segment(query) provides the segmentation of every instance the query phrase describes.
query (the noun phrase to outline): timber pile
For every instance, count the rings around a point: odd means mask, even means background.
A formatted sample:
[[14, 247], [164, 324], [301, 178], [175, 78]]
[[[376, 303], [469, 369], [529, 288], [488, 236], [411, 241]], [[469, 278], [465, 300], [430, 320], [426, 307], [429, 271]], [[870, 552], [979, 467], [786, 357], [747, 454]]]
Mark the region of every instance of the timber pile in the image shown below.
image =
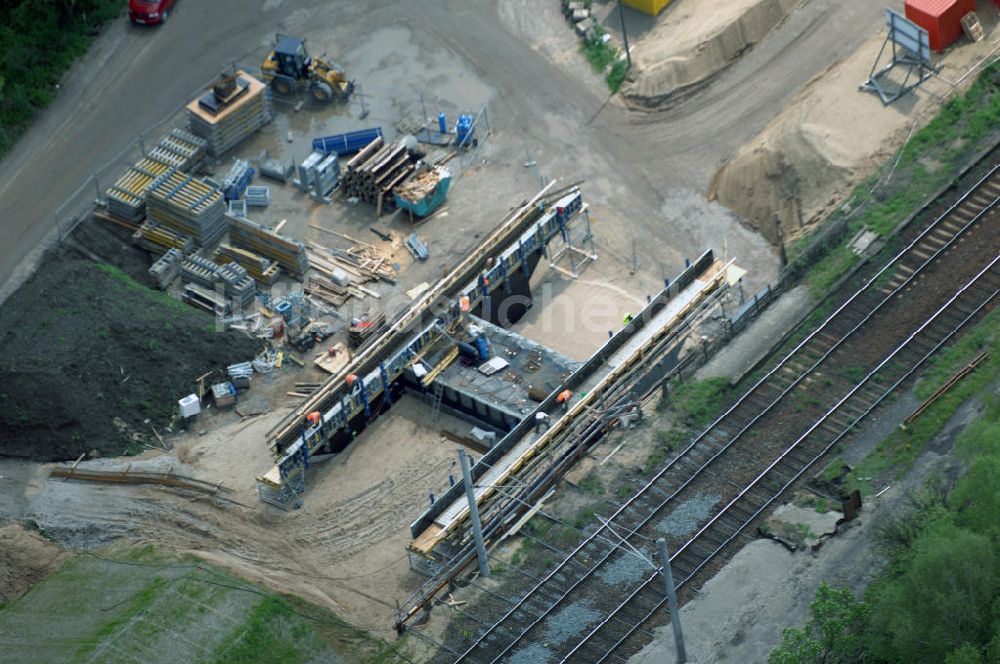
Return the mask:
[[386, 318], [384, 313], [380, 313], [371, 319], [366, 318], [349, 327], [348, 332], [348, 341], [351, 348], [355, 349], [361, 346], [385, 325]]
[[255, 252], [231, 246], [224, 243], [218, 247], [214, 260], [221, 265], [233, 262], [243, 267], [249, 275], [262, 285], [273, 285], [277, 278], [280, 266], [275, 262]]
[[308, 283], [304, 288], [305, 293], [320, 300], [321, 301], [334, 307], [341, 307], [352, 295], [347, 288], [339, 285], [327, 278], [319, 275], [310, 275]]
[[391, 195], [394, 188], [398, 185], [414, 171], [416, 161], [403, 142], [383, 145], [383, 138], [377, 138], [348, 162], [341, 176], [341, 189], [345, 197], [356, 198], [376, 205], [378, 209], [393, 200]]
[[232, 77], [224, 79], [232, 84], [233, 91], [223, 98], [216, 92], [217, 84], [199, 99], [193, 101], [186, 106], [190, 132], [207, 141], [207, 152], [211, 157], [217, 158], [257, 131], [270, 121], [272, 116], [269, 88], [258, 80], [241, 70]]
[[433, 193], [435, 189], [442, 180], [442, 172], [436, 169], [432, 169], [419, 173], [413, 175], [404, 182], [395, 188], [394, 194], [414, 204], [418, 204], [424, 199]]
[[274, 261], [294, 278], [301, 279], [309, 269], [310, 265], [305, 245], [298, 241], [278, 234], [269, 227], [258, 224], [247, 219], [233, 216], [227, 216], [229, 226], [230, 240], [232, 245], [241, 249], [247, 249]]
[[194, 240], [189, 236], [181, 234], [167, 226], [161, 225], [147, 218], [139, 227], [132, 236], [133, 244], [155, 254], [164, 254], [170, 249], [177, 249], [183, 255], [188, 255], [195, 250]]
[[310, 256], [316, 256], [321, 260], [347, 272], [356, 283], [381, 280], [391, 284], [396, 284], [395, 271], [392, 266], [392, 254], [372, 245], [335, 231], [326, 230], [314, 225], [314, 227], [352, 242], [354, 246], [346, 250], [324, 247], [314, 242], [309, 242]]
[[149, 188], [147, 194], [147, 209], [149, 217], [158, 223], [165, 225], [182, 234], [191, 236], [199, 246], [209, 246], [219, 240], [226, 230], [224, 219], [225, 206], [222, 193], [217, 186], [173, 170], [157, 178]]

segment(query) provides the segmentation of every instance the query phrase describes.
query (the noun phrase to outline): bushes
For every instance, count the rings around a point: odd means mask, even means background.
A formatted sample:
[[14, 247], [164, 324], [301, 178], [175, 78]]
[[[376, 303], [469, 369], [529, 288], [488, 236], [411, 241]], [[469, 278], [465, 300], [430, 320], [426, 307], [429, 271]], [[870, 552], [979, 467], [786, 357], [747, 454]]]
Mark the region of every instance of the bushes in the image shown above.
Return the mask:
[[0, 60], [0, 155], [6, 153], [27, 126], [35, 112], [45, 107], [54, 97], [56, 83], [74, 60], [85, 52], [100, 26], [121, 13], [128, 3], [123, 0], [14, 0], [0, 3], [0, 44], [4, 45]]

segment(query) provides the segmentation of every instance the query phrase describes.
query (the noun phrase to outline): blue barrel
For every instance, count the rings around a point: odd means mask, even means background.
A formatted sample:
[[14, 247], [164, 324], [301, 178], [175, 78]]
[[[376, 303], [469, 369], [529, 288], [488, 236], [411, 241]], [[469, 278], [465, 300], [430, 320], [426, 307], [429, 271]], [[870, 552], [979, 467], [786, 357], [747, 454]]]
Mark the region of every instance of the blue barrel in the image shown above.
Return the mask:
[[464, 145], [469, 142], [472, 133], [473, 119], [471, 115], [465, 114], [459, 114], [456, 126], [456, 137], [459, 144]]
[[490, 357], [490, 350], [489, 343], [485, 335], [480, 335], [476, 341], [476, 345], [480, 361], [487, 361]]
[[447, 133], [447, 121], [445, 112], [440, 112], [438, 116], [439, 130], [441, 134]]

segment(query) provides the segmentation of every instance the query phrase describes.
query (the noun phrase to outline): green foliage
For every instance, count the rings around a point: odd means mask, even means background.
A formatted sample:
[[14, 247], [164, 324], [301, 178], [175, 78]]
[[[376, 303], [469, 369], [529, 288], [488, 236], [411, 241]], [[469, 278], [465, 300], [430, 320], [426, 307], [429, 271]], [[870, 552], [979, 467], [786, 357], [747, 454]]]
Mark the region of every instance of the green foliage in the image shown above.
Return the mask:
[[45, 1], [0, 2], [0, 44], [4, 45], [0, 63], [0, 156], [7, 152], [38, 110], [45, 107], [55, 96], [55, 85], [74, 60], [84, 53], [101, 26], [122, 13], [127, 3], [120, 0], [76, 0], [72, 2]]
[[617, 60], [612, 66], [605, 79], [609, 88], [612, 93], [616, 93], [620, 88], [626, 77], [628, 70], [628, 66], [626, 60]]
[[772, 652], [768, 660], [769, 664], [797, 664], [809, 662], [824, 662], [829, 664], [855, 662], [863, 651], [863, 637], [870, 613], [870, 608], [866, 603], [858, 601], [849, 589], [836, 590], [823, 582], [817, 590], [815, 599], [810, 607], [810, 620], [804, 627], [786, 629], [780, 646]]
[[[857, 465], [845, 484], [847, 490], [859, 489], [866, 494], [873, 490], [871, 479], [889, 472], [899, 473], [907, 470], [929, 441], [933, 439], [963, 403], [995, 380], [1000, 373], [1000, 310], [992, 312], [957, 342], [940, 354], [931, 359], [927, 370], [915, 389], [918, 396], [924, 398], [930, 395], [983, 350], [988, 350], [991, 354], [974, 372], [968, 375], [936, 401], [905, 429], [898, 430], [880, 442], [876, 449]], [[973, 439], [964, 440], [985, 441], [989, 439], [989, 418], [984, 418], [971, 429], [985, 428], [984, 432]], [[965, 442], [969, 459], [978, 448], [976, 442]]]
[[875, 586], [872, 591], [871, 651], [877, 658], [889, 661], [943, 661], [947, 654], [967, 642], [984, 642], [991, 634], [992, 617], [991, 610], [998, 589], [995, 554], [989, 539], [956, 526], [951, 518], [945, 517], [929, 526], [902, 560], [902, 570], [899, 575]]
[[673, 407], [681, 422], [687, 426], [697, 429], [701, 429], [708, 425], [719, 413], [729, 398], [732, 389], [727, 377], [719, 377], [700, 381], [691, 381], [680, 385], [674, 389], [671, 399]]

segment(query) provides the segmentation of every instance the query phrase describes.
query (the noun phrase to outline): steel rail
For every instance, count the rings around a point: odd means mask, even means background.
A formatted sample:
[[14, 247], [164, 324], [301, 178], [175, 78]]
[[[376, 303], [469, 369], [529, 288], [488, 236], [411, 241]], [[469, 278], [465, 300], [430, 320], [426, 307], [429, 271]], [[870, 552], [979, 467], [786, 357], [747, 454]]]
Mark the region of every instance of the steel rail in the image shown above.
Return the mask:
[[[856, 427], [858, 423], [873, 412], [876, 408], [1000, 294], [1000, 287], [995, 289], [957, 323], [949, 326], [947, 334], [927, 351], [877, 399], [844, 427], [820, 452], [816, 454], [776, 491], [772, 491], [766, 501], [747, 518], [738, 520], [738, 528], [726, 527], [734, 531], [707, 556], [702, 556], [699, 564], [677, 583], [677, 588], [687, 583], [727, 547], [782, 494]], [[795, 450], [879, 372], [901, 353], [925, 330], [935, 323], [940, 316], [970, 290], [979, 285], [980, 280], [1000, 263], [999, 254], [901, 343], [776, 459], [700, 529], [670, 556], [673, 561], [687, 551], [690, 546], [725, 516], [769, 474]], [[618, 615], [638, 594], [659, 581], [660, 570], [656, 570], [565, 655], [561, 661], [566, 662], [583, 648], [613, 618], [623, 622]], [[596, 662], [603, 662], [637, 630], [658, 612], [667, 602], [666, 598], [660, 598], [654, 607], [625, 634], [614, 642]]]
[[[513, 607], [488, 629], [455, 660], [456, 664], [465, 660], [475, 650], [530, 597], [569, 564], [569, 560], [587, 546], [612, 522], [622, 514], [692, 450], [715, 430], [718, 425], [754, 396], [755, 391], [786, 365], [836, 318], [877, 283], [878, 278], [897, 265], [930, 234], [950, 219], [952, 213], [979, 193], [981, 188], [1000, 171], [999, 163], [960, 199], [943, 213], [907, 246], [899, 252], [858, 290], [775, 366], [752, 386], [743, 396], [720, 416], [625, 503], [526, 594], [521, 604]], [[999, 195], [975, 213], [973, 217], [955, 232], [898, 286], [888, 294], [858, 323], [844, 335], [839, 335], [836, 343], [804, 371], [760, 412], [736, 433], [729, 442], [696, 469], [694, 473], [653, 510], [651, 514], [656, 514], [681, 491], [688, 486], [733, 445], [755, 424], [768, 413], [848, 339], [950, 247], [994, 208], [1000, 203]], [[529, 625], [490, 662], [497, 662], [532, 629], [556, 608], [565, 597], [600, 568], [616, 550], [612, 548], [592, 569], [582, 576], [554, 603], [538, 618]], [[647, 521], [629, 529], [629, 538]]]

